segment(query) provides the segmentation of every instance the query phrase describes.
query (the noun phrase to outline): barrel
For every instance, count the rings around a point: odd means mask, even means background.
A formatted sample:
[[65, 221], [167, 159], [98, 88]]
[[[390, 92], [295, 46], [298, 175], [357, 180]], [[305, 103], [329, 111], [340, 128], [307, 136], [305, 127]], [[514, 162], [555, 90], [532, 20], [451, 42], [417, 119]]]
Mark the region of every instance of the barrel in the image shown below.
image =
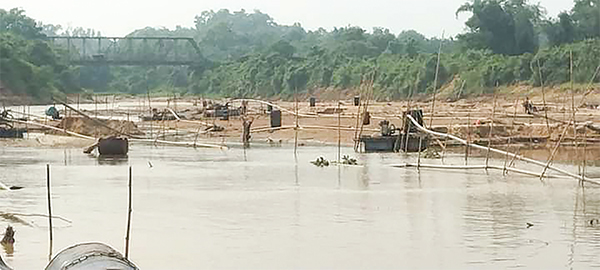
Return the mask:
[[316, 103], [316, 98], [314, 97], [310, 97], [309, 102], [310, 107], [315, 107]]
[[98, 151], [100, 155], [107, 156], [105, 155], [112, 156], [122, 156], [127, 155], [128, 151], [128, 142], [127, 138], [113, 137], [106, 138], [101, 138], [98, 143]]
[[271, 127], [281, 127], [281, 111], [279, 110], [272, 110], [270, 115], [270, 119]]
[[354, 106], [359, 106], [360, 102], [360, 98], [359, 96], [355, 96], [354, 99]]
[[80, 270], [105, 269], [139, 270], [139, 268], [121, 254], [108, 245], [101, 243], [83, 243], [67, 248], [56, 255], [49, 263], [44, 270]]

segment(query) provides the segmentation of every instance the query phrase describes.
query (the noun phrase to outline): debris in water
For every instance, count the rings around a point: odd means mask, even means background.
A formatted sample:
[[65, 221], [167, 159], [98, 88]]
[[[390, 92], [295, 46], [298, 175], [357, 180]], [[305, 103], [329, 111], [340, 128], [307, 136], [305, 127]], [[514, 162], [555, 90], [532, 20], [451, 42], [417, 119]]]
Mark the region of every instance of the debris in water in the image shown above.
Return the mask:
[[330, 162], [322, 157], [320, 157], [315, 160], [316, 161], [311, 161], [312, 164], [318, 167], [328, 167], [330, 164]]
[[[335, 161], [331, 161], [327, 160], [322, 157], [318, 157], [315, 161], [311, 161], [312, 164], [319, 167], [326, 167], [330, 165], [336, 164], [339, 162]], [[357, 160], [354, 158], [349, 157], [347, 154], [342, 157], [342, 161], [338, 164], [347, 165], [358, 165]]]
[[340, 164], [349, 165], [358, 165], [357, 160], [354, 158], [349, 157], [348, 155], [344, 155], [342, 158], [342, 163]]
[[5, 246], [9, 245], [13, 245], [15, 241], [14, 236], [15, 232], [13, 228], [10, 226], [9, 225], [6, 229], [3, 239], [0, 241], [0, 245], [1, 244]]
[[421, 153], [424, 154], [424, 159], [441, 159], [441, 154], [435, 149], [431, 147], [429, 148], [428, 148], [424, 151]]

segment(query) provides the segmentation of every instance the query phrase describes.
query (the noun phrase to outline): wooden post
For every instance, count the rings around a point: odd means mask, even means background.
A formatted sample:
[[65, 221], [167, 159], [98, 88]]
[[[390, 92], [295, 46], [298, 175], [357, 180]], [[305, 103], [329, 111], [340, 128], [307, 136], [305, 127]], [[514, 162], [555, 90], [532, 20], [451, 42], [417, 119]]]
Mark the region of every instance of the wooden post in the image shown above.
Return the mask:
[[49, 254], [48, 258], [49, 262], [52, 258], [53, 246], [53, 234], [52, 215], [51, 198], [50, 177], [50, 166], [48, 163], [46, 167], [47, 177], [47, 202], [48, 208], [49, 228]]
[[298, 137], [298, 130], [299, 126], [298, 113], [299, 112], [298, 105], [297, 93], [297, 89], [298, 88], [294, 87], [294, 98], [295, 118], [295, 124], [294, 147], [294, 156], [297, 157]]
[[129, 253], [130, 233], [131, 224], [132, 204], [132, 168], [133, 167], [129, 166], [129, 172], [128, 193], [128, 213], [127, 224], [125, 244], [125, 258], [128, 259], [129, 257]]
[[467, 143], [465, 147], [465, 165], [468, 165], [468, 159], [470, 150], [469, 147], [470, 142], [471, 144], [470, 133], [470, 113], [468, 113], [467, 116]]
[[[419, 136], [419, 142], [418, 157], [417, 170], [420, 171], [421, 157], [422, 138], [422, 136]], [[408, 140], [408, 137], [407, 138]]]

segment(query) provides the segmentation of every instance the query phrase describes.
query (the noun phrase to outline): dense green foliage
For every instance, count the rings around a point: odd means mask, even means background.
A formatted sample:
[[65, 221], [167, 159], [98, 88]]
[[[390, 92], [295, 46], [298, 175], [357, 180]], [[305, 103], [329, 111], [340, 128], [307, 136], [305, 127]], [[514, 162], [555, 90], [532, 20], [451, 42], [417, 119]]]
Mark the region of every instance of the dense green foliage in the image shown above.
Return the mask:
[[195, 26], [191, 28], [179, 27], [172, 30], [163, 28], [145, 28], [131, 32], [130, 37], [192, 37], [197, 42], [201, 55], [189, 44], [161, 43], [161, 54], [153, 53], [146, 43], [121, 41], [115, 47], [136, 47], [136, 56], [125, 50], [108, 53], [109, 48], [102, 48], [106, 57], [138, 57], [153, 59], [173, 57], [174, 50], [187, 59], [194, 59], [199, 64], [188, 66], [131, 67], [100, 65], [78, 67], [69, 65], [67, 59], [92, 57], [93, 44], [72, 45], [68, 51], [65, 43], [52, 43], [43, 38], [47, 35], [98, 37], [101, 33], [87, 28], [64, 29], [56, 25], [43, 25], [24, 15], [23, 10], [0, 11], [0, 81], [14, 92], [42, 98], [56, 92], [71, 93], [88, 89], [98, 92], [106, 91], [139, 94], [150, 92], [231, 96], [290, 97], [294, 92], [309, 93], [326, 89], [350, 89], [359, 87], [364, 80], [374, 78], [377, 99], [400, 99], [416, 94], [428, 94], [433, 92], [438, 49], [442, 46], [438, 85], [457, 96], [485, 93], [497, 85], [529, 84], [540, 85], [540, 73], [545, 84], [560, 84], [570, 80], [569, 67], [570, 52], [574, 55], [575, 82], [588, 82], [597, 69], [600, 52], [600, 42], [593, 40], [600, 37], [600, 0], [575, 0], [572, 10], [563, 12], [556, 18], [546, 18], [543, 6], [529, 4], [526, 0], [472, 0], [457, 8], [456, 13], [469, 13], [466, 32], [455, 37], [446, 39], [428, 38], [411, 29], [396, 35], [383, 28], [376, 28], [369, 31], [351, 26], [325, 30], [306, 31], [299, 23], [289, 26], [277, 24], [269, 15], [259, 12], [206, 11], [195, 17]]
[[0, 9], [0, 80], [17, 94], [23, 94], [37, 98], [43, 98], [53, 94], [66, 93], [79, 91], [78, 79], [75, 73], [76, 68], [70, 67], [63, 58], [64, 54], [60, 49], [51, 47], [48, 43], [38, 38], [42, 37], [41, 30], [33, 20], [25, 16], [22, 10], [13, 9], [8, 12]]

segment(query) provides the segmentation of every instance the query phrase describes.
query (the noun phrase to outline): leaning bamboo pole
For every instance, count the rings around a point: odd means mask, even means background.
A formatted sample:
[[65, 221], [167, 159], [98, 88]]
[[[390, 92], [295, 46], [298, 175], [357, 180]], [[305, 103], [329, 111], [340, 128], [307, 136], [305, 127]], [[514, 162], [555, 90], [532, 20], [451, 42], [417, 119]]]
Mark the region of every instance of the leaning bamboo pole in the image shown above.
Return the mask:
[[[475, 144], [471, 144], [466, 141], [465, 140], [455, 136], [443, 133], [437, 132], [427, 129], [422, 126], [411, 116], [407, 114], [407, 118], [420, 130], [424, 132], [432, 135], [455, 140], [461, 143], [477, 149], [486, 150], [486, 147]], [[567, 171], [553, 166], [548, 166], [548, 169], [570, 177], [584, 181], [593, 184], [600, 185], [600, 180], [593, 180]], [[547, 166], [542, 162], [521, 156], [501, 150], [493, 148], [489, 148], [491, 152], [498, 153], [503, 155], [507, 154], [518, 159], [522, 161], [541, 166]]]
[[434, 164], [412, 163], [407, 163], [403, 164], [397, 164], [391, 165], [392, 167], [399, 168], [417, 167], [420, 168], [441, 169], [448, 170], [483, 170], [488, 169], [503, 170], [505, 169], [512, 172], [518, 173], [535, 177], [539, 177], [541, 175], [538, 173], [524, 170], [513, 168], [504, 168], [500, 166], [492, 165], [487, 166], [483, 165], [468, 165], [462, 166], [458, 165], [440, 165]]
[[127, 225], [126, 229], [125, 246], [125, 258], [128, 259], [129, 257], [130, 235], [131, 226], [132, 204], [132, 168], [133, 167], [129, 166], [128, 191], [128, 204]]

